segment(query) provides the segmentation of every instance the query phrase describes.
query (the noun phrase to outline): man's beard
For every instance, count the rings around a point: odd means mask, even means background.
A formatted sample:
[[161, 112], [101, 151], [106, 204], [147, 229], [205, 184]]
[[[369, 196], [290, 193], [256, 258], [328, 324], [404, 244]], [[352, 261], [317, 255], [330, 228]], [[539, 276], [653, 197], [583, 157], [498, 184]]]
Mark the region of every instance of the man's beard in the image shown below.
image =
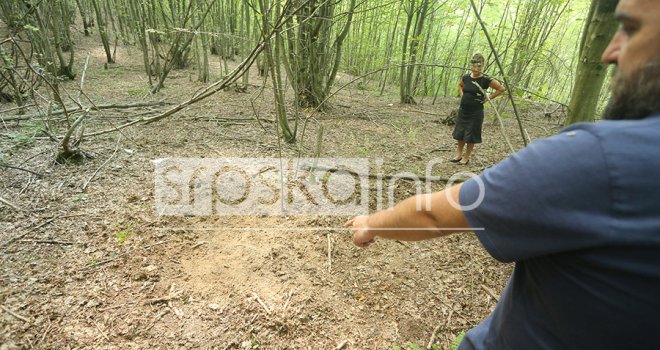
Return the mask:
[[620, 72], [616, 72], [611, 80], [612, 92], [611, 97], [602, 117], [603, 119], [614, 120], [618, 120], [641, 119], [651, 115], [654, 112], [660, 111], [660, 57], [645, 65], [640, 69], [629, 77], [624, 77]]

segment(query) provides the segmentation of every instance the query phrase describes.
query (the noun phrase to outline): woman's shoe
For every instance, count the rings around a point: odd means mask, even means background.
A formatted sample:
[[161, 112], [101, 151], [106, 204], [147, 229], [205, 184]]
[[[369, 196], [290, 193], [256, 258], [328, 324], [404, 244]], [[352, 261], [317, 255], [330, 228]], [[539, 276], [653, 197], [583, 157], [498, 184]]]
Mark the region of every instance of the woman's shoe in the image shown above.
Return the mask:
[[456, 159], [450, 159], [449, 161], [453, 163], [457, 163], [461, 161], [462, 159], [463, 158], [460, 158]]
[[467, 165], [469, 164], [469, 160], [468, 158], [465, 162], [461, 161], [457, 162], [458, 165]]

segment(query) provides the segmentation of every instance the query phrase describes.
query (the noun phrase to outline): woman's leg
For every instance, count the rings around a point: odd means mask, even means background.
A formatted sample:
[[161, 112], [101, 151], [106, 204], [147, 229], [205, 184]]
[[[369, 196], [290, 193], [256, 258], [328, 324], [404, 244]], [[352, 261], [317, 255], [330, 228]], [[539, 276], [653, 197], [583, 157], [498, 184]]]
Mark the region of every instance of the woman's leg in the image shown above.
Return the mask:
[[463, 154], [463, 150], [465, 145], [465, 141], [463, 140], [458, 140], [456, 152], [455, 157], [454, 156], [453, 160], [457, 161], [461, 159]]
[[462, 157], [462, 160], [459, 162], [462, 164], [466, 164], [468, 163], [475, 144], [473, 143], [467, 143], [467, 145], [465, 153]]

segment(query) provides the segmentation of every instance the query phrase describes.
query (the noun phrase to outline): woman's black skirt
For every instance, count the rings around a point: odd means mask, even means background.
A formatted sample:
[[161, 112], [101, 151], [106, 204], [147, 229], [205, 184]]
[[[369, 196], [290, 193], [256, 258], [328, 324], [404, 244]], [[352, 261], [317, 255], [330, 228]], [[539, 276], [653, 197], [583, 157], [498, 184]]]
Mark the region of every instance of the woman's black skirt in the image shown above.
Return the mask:
[[482, 141], [481, 134], [484, 117], [484, 113], [483, 109], [474, 111], [467, 112], [460, 108], [458, 110], [455, 128], [452, 135], [455, 140], [464, 141], [467, 143], [481, 143]]

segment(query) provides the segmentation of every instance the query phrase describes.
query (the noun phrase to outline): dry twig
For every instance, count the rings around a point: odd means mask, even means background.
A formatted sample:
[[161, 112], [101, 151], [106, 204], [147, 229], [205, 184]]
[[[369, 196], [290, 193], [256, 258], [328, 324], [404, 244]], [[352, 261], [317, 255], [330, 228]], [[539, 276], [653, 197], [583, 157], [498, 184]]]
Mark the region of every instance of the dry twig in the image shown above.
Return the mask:
[[23, 243], [35, 243], [46, 244], [65, 245], [70, 245], [79, 244], [81, 243], [67, 241], [49, 240], [39, 240], [25, 239], [21, 239], [16, 241]]
[[143, 334], [150, 330], [150, 329], [154, 327], [157, 322], [168, 313], [170, 312], [170, 309], [166, 308], [155, 317], [149, 326], [139, 332], [142, 334]]
[[87, 272], [103, 265], [119, 259], [124, 257], [133, 252], [140, 249], [149, 249], [155, 246], [163, 244], [169, 242], [169, 240], [165, 240], [150, 245], [146, 245], [146, 246], [133, 249], [126, 252], [118, 255], [112, 258], [107, 259], [93, 264], [94, 265], [83, 267], [85, 268], [80, 269], [81, 272]]
[[39, 340], [39, 342], [43, 342], [45, 339], [47, 335], [52, 328], [52, 324], [49, 317], [48, 319], [47, 317], [48, 322], [48, 326], [44, 332]]
[[288, 297], [282, 309], [282, 311], [285, 311], [287, 308], [294, 293], [294, 292], [292, 289], [289, 293]]
[[164, 297], [149, 299], [143, 301], [144, 306], [145, 305], [152, 305], [154, 304], [168, 302], [181, 296], [181, 292], [178, 292], [171, 295]]
[[9, 309], [2, 305], [0, 305], [0, 308], [12, 316], [27, 323], [31, 324], [32, 322], [28, 319], [25, 317]]
[[99, 326], [96, 321], [93, 321], [94, 324], [97, 329], [104, 338], [109, 342], [110, 340], [108, 336], [103, 331]]
[[480, 287], [490, 296], [498, 303], [499, 297], [492, 289], [488, 287], [483, 284], [481, 284]]
[[[427, 345], [426, 349], [428, 350], [432, 349], [433, 344], [435, 341], [438, 333], [443, 327], [442, 323], [434, 329], [431, 335], [431, 337]], [[451, 321], [452, 316], [455, 310], [451, 309], [450, 308], [450, 312], [444, 325], [444, 329], [448, 327]]]
[[271, 312], [269, 308], [267, 306], [256, 293], [252, 293], [253, 296], [264, 309], [268, 315], [269, 314], [271, 313]]
[[82, 191], [85, 192], [87, 187], [89, 184], [103, 167], [114, 157], [118, 150], [120, 142], [121, 137], [121, 133], [117, 138], [116, 146], [114, 151], [112, 155], [99, 167], [85, 183], [82, 188]]
[[196, 249], [198, 247], [207, 243], [206, 241], [202, 241], [196, 244], [191, 247], [192, 250]]
[[15, 166], [2, 163], [0, 163], [0, 167], [2, 167], [14, 169], [30, 173], [35, 175], [39, 177], [39, 178], [43, 177], [43, 174], [38, 173], [31, 170]]
[[0, 198], [0, 202], [17, 211], [22, 211], [24, 210], [14, 204], [8, 201], [1, 197]]
[[332, 243], [330, 233], [329, 231], [327, 234], [327, 236], [328, 248], [327, 246], [328, 251], [327, 256], [328, 254], [328, 271], [331, 271], [332, 267]]

